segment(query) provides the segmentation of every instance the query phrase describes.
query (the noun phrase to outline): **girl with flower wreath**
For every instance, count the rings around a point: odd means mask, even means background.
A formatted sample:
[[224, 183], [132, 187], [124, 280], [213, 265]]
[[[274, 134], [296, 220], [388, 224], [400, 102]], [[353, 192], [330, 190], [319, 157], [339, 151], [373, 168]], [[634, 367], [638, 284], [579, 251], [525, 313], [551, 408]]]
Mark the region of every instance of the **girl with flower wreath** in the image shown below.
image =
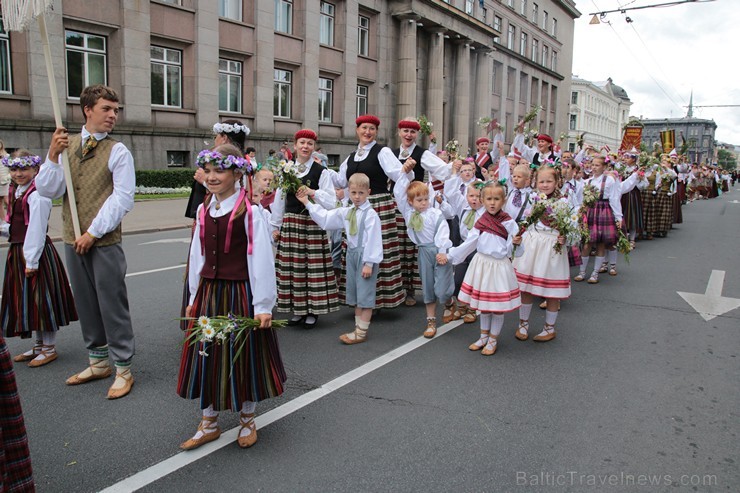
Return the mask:
[[[547, 217], [537, 217], [533, 214], [527, 221], [529, 225], [525, 231], [521, 232], [514, 237], [515, 242], [521, 241], [525, 248], [522, 256], [513, 258], [513, 264], [521, 293], [521, 305], [519, 309], [519, 325], [515, 334], [516, 338], [523, 341], [529, 338], [529, 321], [534, 297], [544, 297], [546, 302], [545, 322], [543, 330], [532, 339], [537, 342], [546, 342], [556, 338], [555, 325], [557, 319], [560, 301], [569, 297], [571, 292], [570, 284], [568, 255], [565, 249], [561, 249], [560, 253], [554, 252], [556, 244], [564, 245], [567, 239], [552, 225]], [[560, 190], [562, 186], [560, 172], [555, 166], [544, 165], [535, 170], [533, 179], [536, 186], [535, 201], [548, 201], [553, 204], [558, 201], [568, 204], [568, 199], [561, 196]]]
[[8, 236], [11, 244], [7, 256], [0, 313], [4, 337], [30, 338], [35, 331], [36, 341], [31, 349], [15, 357], [14, 362], [28, 362], [29, 367], [40, 367], [58, 359], [55, 345], [56, 333], [61, 327], [79, 319], [77, 313], [66, 271], [56, 250], [47, 234], [48, 222], [52, 206], [51, 200], [36, 193], [34, 178], [39, 170], [41, 159], [25, 150], [19, 150], [2, 160], [2, 166], [9, 168], [14, 184], [11, 188], [7, 218], [0, 228], [0, 234]]
[[[278, 312], [294, 312], [294, 317], [288, 320], [288, 325], [301, 325], [308, 329], [314, 328], [320, 315], [331, 313], [339, 310], [337, 284], [333, 268], [331, 251], [326, 232], [316, 224], [296, 195], [297, 190], [286, 190], [278, 188], [271, 206], [271, 224], [277, 252], [276, 262], [278, 298], [277, 307]], [[300, 182], [300, 188], [305, 188], [309, 198], [328, 210], [335, 209], [336, 197], [331, 171], [315, 161], [313, 155], [318, 137], [312, 129], [302, 129], [294, 135], [295, 162], [291, 169], [295, 168], [295, 176]]]
[[[227, 144], [200, 153], [196, 164], [204, 170], [210, 194], [198, 209], [195, 229], [189, 255], [188, 276], [189, 297], [186, 316], [191, 318], [183, 347], [178, 378], [177, 391], [182, 398], [199, 400], [202, 416], [197, 432], [180, 446], [185, 450], [193, 449], [218, 438], [222, 434], [217, 422], [221, 410], [240, 411], [240, 425], [237, 442], [241, 448], [251, 447], [257, 440], [254, 418], [256, 402], [282, 395], [286, 378], [271, 313], [276, 301], [276, 283], [270, 233], [264, 217], [250, 204], [252, 168], [236, 147]], [[254, 318], [260, 324], [243, 339], [237, 340], [233, 336], [222, 341], [208, 341], [192, 336], [199, 330], [193, 317], [229, 316]], [[246, 172], [247, 187], [236, 186]]]
[[592, 172], [590, 178], [586, 180], [585, 187], [591, 186], [597, 196], [595, 203], [585, 211], [587, 225], [589, 233], [589, 239], [585, 243], [582, 249], [582, 263], [579, 267], [579, 273], [575, 276], [574, 281], [579, 282], [584, 280], [592, 246], [596, 246], [596, 254], [594, 268], [588, 280], [589, 284], [599, 283], [599, 274], [606, 256], [606, 250], [617, 244], [618, 236], [618, 231], [622, 226], [621, 188], [620, 184], [610, 173], [606, 173], [607, 166], [606, 157], [602, 156], [595, 156], [590, 164]]

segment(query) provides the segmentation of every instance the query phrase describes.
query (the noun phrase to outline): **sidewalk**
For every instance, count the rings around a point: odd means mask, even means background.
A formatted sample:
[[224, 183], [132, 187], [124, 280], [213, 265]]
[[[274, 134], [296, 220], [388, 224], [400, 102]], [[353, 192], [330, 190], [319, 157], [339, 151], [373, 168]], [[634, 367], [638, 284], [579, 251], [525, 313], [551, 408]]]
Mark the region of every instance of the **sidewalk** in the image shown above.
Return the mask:
[[[129, 234], [188, 228], [192, 226], [193, 220], [185, 217], [184, 214], [188, 200], [187, 198], [179, 199], [148, 200], [135, 202], [134, 208], [123, 219], [123, 235]], [[61, 240], [62, 234], [62, 206], [54, 206], [52, 210], [49, 222], [48, 235], [55, 241]]]

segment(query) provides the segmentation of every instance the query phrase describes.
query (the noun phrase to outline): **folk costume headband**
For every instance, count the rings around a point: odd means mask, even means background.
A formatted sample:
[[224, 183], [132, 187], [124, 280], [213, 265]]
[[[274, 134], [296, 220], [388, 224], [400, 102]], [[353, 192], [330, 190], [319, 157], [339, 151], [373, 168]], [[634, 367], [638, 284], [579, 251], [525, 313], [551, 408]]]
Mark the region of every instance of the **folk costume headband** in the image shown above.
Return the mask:
[[297, 141], [302, 138], [316, 141], [318, 140], [318, 136], [317, 135], [313, 130], [309, 129], [302, 129], [295, 133], [294, 137], [294, 141]]
[[203, 150], [198, 154], [195, 165], [203, 169], [208, 163], [223, 170], [236, 168], [236, 169], [251, 175], [253, 171], [251, 161], [241, 157], [230, 155], [225, 156], [216, 151], [210, 150]]
[[376, 116], [368, 114], [360, 116], [356, 120], [356, 126], [358, 127], [364, 123], [374, 124], [378, 128], [380, 124], [380, 119]]
[[398, 124], [398, 129], [402, 129], [406, 128], [416, 130], [418, 131], [421, 130], [421, 126], [417, 121], [411, 120], [401, 120]]
[[34, 155], [26, 156], [13, 157], [7, 156], [1, 159], [0, 163], [8, 168], [13, 169], [21, 169], [31, 167], [37, 167], [41, 165], [41, 157]]
[[246, 125], [240, 124], [219, 123], [221, 122], [214, 124], [213, 129], [213, 134], [219, 134], [238, 133], [243, 132], [247, 137], [252, 132]]

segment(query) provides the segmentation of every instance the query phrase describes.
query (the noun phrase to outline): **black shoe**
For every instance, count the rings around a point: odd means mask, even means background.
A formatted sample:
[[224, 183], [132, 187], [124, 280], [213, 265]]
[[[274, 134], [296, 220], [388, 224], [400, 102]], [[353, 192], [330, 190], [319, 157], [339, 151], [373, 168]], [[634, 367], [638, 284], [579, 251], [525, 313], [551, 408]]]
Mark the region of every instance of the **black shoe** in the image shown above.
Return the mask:
[[289, 319], [286, 325], [291, 326], [295, 326], [303, 324], [305, 320], [306, 316], [296, 315]]
[[304, 318], [303, 325], [305, 329], [313, 329], [316, 325], [319, 317], [315, 315], [310, 314], [305, 317]]

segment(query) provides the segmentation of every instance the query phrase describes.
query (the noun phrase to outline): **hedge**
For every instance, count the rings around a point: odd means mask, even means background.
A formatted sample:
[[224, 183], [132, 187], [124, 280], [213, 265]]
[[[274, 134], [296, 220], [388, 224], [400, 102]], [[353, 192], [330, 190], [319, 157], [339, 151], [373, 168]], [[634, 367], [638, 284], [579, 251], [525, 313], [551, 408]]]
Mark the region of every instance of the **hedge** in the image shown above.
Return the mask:
[[194, 170], [189, 168], [184, 169], [152, 170], [136, 170], [136, 185], [143, 187], [177, 188], [184, 187], [188, 187], [192, 186]]

